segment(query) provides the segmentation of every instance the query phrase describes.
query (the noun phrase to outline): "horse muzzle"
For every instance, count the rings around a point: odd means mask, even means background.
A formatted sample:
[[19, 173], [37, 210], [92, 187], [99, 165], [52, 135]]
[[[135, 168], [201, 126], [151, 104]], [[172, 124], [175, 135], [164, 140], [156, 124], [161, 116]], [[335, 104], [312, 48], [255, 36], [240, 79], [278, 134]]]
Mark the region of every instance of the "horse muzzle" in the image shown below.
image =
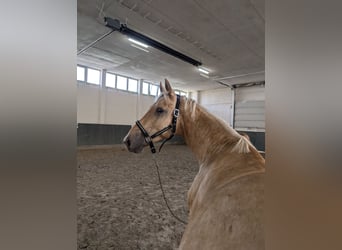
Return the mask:
[[126, 146], [129, 151], [135, 153], [140, 153], [146, 145], [143, 135], [139, 132], [135, 134], [134, 135], [130, 133], [124, 138], [123, 142]]

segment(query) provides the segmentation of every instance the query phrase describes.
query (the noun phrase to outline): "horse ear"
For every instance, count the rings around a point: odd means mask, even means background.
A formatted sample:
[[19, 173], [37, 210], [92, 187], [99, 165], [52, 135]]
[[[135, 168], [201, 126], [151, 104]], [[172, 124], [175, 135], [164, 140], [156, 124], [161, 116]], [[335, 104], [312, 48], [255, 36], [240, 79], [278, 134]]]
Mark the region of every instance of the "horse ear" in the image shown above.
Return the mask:
[[171, 95], [175, 93], [174, 92], [168, 80], [166, 78], [165, 81], [165, 86], [166, 90], [170, 96]]
[[166, 91], [164, 86], [163, 85], [161, 81], [160, 84], [160, 93], [165, 94], [168, 92]]

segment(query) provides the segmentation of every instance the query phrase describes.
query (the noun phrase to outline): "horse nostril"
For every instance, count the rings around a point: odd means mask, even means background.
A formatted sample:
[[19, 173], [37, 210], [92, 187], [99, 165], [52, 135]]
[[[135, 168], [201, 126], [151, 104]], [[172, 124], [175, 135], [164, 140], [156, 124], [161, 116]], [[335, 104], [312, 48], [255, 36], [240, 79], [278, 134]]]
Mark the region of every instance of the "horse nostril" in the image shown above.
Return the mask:
[[126, 147], [130, 147], [131, 143], [129, 139], [127, 138], [125, 141], [125, 144], [128, 146]]

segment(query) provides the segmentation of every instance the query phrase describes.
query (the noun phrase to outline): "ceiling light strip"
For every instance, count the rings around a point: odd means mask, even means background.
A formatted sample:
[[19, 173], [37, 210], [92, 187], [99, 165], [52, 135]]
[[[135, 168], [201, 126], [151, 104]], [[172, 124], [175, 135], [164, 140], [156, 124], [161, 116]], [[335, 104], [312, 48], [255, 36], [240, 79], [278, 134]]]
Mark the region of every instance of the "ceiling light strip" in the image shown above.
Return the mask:
[[202, 68], [198, 68], [199, 71], [207, 75], [210, 73], [209, 71]]
[[135, 31], [129, 28], [125, 24], [121, 24], [119, 20], [110, 18], [111, 17], [105, 17], [104, 20], [106, 24], [106, 26], [111, 28], [120, 32], [123, 34], [127, 35], [131, 38], [138, 41], [155, 48], [175, 57], [191, 64], [197, 67], [201, 65], [202, 65], [202, 63], [169, 47], [155, 40]]
[[143, 51], [148, 52], [149, 52], [149, 51], [145, 49], [140, 47], [133, 44], [131, 44], [131, 46]]
[[148, 48], [149, 46], [143, 43], [138, 41], [131, 38], [128, 38], [128, 40], [136, 44], [145, 48]]

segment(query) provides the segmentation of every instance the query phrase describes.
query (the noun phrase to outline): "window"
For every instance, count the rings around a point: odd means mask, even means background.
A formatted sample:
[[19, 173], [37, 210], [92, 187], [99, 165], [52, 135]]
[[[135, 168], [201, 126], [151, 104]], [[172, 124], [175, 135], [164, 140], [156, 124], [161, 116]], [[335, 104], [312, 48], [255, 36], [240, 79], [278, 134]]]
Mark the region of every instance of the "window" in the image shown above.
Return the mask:
[[122, 76], [117, 75], [117, 84], [116, 88], [122, 90], [127, 90], [127, 78]]
[[178, 90], [174, 90], [176, 94], [180, 95], [181, 96], [187, 96], [187, 93], [183, 91]]
[[83, 67], [77, 66], [77, 81], [85, 81], [85, 68]]
[[150, 84], [150, 95], [156, 96], [158, 91], [158, 86], [153, 84]]
[[[77, 65], [77, 81], [84, 82], [97, 85], [101, 87], [105, 87], [110, 88], [121, 90], [128, 91], [132, 93], [139, 93], [140, 84], [138, 79], [130, 78], [129, 76], [117, 75], [117, 74], [100, 70], [101, 69], [91, 68], [87, 66]], [[151, 84], [147, 82], [144, 82], [142, 88], [143, 86], [143, 94], [148, 95], [156, 95], [160, 89], [155, 89], [156, 86], [150, 86]], [[103, 75], [105, 72], [106, 75]]]
[[138, 80], [134, 79], [128, 79], [128, 91], [134, 92], [138, 92]]
[[100, 70], [99, 70], [88, 68], [87, 71], [87, 82], [93, 84], [100, 85], [100, 72], [101, 74]]
[[142, 89], [142, 94], [146, 95], [157, 96], [159, 95], [160, 89], [159, 91], [159, 86], [151, 83], [145, 82], [143, 82]]
[[107, 73], [106, 74], [106, 87], [116, 88], [115, 87], [116, 76], [115, 74]]
[[142, 90], [142, 94], [148, 95], [149, 93], [149, 83], [145, 82], [143, 82]]

